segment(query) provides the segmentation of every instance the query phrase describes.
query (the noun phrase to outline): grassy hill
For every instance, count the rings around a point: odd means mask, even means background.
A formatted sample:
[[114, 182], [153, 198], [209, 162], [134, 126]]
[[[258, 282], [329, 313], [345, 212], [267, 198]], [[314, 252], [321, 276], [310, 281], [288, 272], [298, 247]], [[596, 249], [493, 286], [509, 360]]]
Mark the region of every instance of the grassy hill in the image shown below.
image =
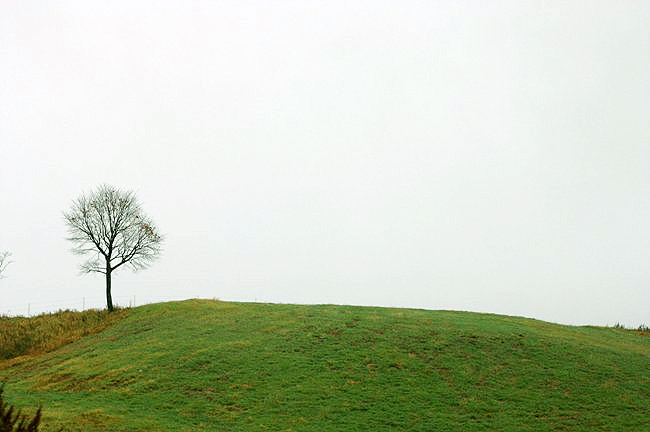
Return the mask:
[[530, 319], [475, 313], [339, 306], [308, 306], [234, 303], [200, 300], [148, 305], [129, 310], [110, 327], [44, 354], [24, 356], [0, 362], [0, 380], [6, 381], [5, 394], [8, 401], [29, 411], [43, 404], [45, 431], [61, 426], [70, 431], [343, 431], [368, 430], [457, 431], [650, 431], [650, 336], [641, 332], [608, 328], [562, 326]]

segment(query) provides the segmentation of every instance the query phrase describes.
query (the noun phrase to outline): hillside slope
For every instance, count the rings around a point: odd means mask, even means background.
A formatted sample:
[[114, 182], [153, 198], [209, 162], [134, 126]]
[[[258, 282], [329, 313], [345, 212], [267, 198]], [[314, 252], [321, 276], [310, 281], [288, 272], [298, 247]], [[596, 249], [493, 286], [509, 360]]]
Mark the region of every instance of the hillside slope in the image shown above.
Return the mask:
[[5, 394], [10, 403], [24, 407], [44, 406], [46, 431], [63, 425], [68, 431], [344, 431], [365, 430], [462, 431], [650, 431], [650, 337], [637, 332], [606, 328], [562, 326], [529, 319], [476, 313], [337, 306], [308, 306], [228, 303], [203, 299], [143, 306], [130, 310], [127, 317], [100, 333], [85, 338], [47, 354], [0, 363], [0, 380], [6, 381]]

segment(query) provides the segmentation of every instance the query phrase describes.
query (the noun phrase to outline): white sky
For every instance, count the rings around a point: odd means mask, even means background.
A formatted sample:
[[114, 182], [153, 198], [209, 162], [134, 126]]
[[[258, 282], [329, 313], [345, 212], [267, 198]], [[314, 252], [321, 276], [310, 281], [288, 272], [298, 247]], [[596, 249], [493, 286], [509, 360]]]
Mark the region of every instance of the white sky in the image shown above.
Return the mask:
[[650, 324], [650, 2], [644, 1], [277, 1], [20, 1], [0, 1], [0, 250], [13, 251], [13, 261], [0, 284], [0, 313], [21, 313], [86, 306], [105, 306], [102, 275], [78, 275], [81, 258], [70, 254], [62, 215], [74, 198], [103, 182], [136, 191], [145, 209], [167, 236], [164, 254], [152, 268], [135, 274], [125, 269], [114, 274], [113, 294], [119, 304], [199, 297], [246, 301], [355, 304], [480, 311], [525, 316], [569, 324]]

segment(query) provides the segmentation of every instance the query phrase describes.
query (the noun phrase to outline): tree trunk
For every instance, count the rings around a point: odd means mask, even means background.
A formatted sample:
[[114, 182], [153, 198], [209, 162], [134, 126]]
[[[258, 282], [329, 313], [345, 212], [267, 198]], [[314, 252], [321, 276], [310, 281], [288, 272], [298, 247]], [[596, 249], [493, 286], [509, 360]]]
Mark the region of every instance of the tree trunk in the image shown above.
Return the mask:
[[106, 272], [106, 291], [107, 307], [109, 312], [113, 312], [113, 306], [111, 292], [111, 274], [112, 270], [109, 265], [107, 265]]

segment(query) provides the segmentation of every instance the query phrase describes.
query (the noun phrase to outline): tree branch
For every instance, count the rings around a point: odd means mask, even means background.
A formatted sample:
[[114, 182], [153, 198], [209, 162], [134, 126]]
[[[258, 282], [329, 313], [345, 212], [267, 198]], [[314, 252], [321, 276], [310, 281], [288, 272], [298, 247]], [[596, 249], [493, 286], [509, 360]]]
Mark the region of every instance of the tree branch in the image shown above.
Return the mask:
[[[73, 243], [72, 253], [79, 255], [96, 254], [97, 256], [83, 263], [81, 269], [83, 273], [93, 272], [104, 273], [114, 270], [128, 263], [134, 270], [145, 269], [161, 253], [163, 237], [158, 233], [153, 222], [143, 212], [133, 192], [120, 190], [107, 185], [102, 185], [87, 195], [82, 195], [74, 201], [69, 211], [64, 213], [69, 235], [66, 239]], [[108, 261], [109, 269], [105, 268]]]

